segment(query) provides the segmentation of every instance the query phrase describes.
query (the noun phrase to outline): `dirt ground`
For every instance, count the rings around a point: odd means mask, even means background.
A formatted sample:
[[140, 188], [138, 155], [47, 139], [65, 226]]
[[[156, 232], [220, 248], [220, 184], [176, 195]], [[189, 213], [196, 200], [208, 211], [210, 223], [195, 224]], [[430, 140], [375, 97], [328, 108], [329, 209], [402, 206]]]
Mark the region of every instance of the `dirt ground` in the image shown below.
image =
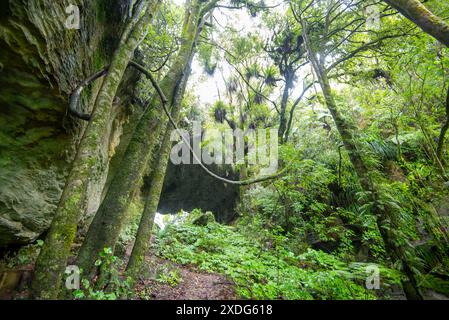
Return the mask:
[[[165, 300], [231, 300], [236, 299], [234, 286], [225, 276], [216, 274], [202, 272], [191, 266], [181, 266], [154, 256], [147, 256], [147, 268], [143, 271], [136, 288], [140, 299]], [[161, 280], [161, 274], [171, 274], [176, 274], [177, 283], [167, 283]]]

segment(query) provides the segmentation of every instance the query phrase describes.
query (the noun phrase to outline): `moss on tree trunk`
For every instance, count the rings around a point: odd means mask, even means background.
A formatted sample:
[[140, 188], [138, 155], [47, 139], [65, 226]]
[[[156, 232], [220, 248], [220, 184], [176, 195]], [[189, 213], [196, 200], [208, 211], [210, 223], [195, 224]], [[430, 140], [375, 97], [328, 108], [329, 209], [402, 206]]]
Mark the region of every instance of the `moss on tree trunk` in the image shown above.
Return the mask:
[[440, 41], [448, 47], [449, 47], [449, 24], [447, 23], [439, 17], [435, 15], [429, 10], [418, 0], [383, 0], [395, 8], [400, 12], [407, 18], [413, 22], [418, 26], [425, 32], [432, 36], [436, 39]]
[[286, 142], [287, 120], [286, 116], [288, 100], [289, 99], [290, 91], [293, 86], [293, 76], [291, 76], [289, 72], [288, 74], [289, 75], [285, 77], [285, 86], [283, 92], [281, 103], [280, 113], [279, 120], [279, 126], [278, 131], [279, 141], [282, 143]]
[[[94, 263], [101, 251], [106, 247], [114, 249], [126, 218], [126, 213], [135, 192], [139, 186], [148, 163], [152, 159], [157, 142], [163, 127], [159, 97], [155, 96], [137, 126], [130, 141], [121, 164], [101, 205], [91, 224], [85, 240], [80, 250], [77, 261], [78, 265], [92, 275], [95, 270]], [[183, 81], [186, 69], [193, 55], [193, 49], [196, 43], [198, 26], [202, 18], [203, 11], [200, 2], [194, 0], [191, 4], [187, 4], [186, 11], [186, 18], [183, 25], [180, 50], [171, 68], [162, 81], [160, 87], [166, 96], [172, 106], [178, 97], [179, 88]]]
[[444, 164], [445, 162], [443, 154], [446, 134], [449, 129], [449, 87], [447, 93], [445, 110], [446, 114], [446, 118], [445, 122], [440, 131], [440, 135], [439, 135], [436, 153], [440, 163]]
[[71, 246], [75, 238], [79, 219], [82, 213], [82, 205], [86, 198], [87, 186], [88, 179], [97, 168], [104, 166], [109, 157], [103, 153], [100, 147], [107, 134], [109, 119], [111, 115], [113, 100], [128, 63], [134, 52], [150, 19], [150, 11], [147, 11], [143, 16], [138, 18], [138, 24], [130, 23], [124, 32], [118, 48], [115, 52], [106, 78], [103, 83], [95, 103], [92, 118], [88, 125], [81, 141], [62, 195], [43, 247], [36, 263], [35, 272], [32, 288], [34, 297], [42, 299], [53, 299], [57, 298], [60, 290], [62, 278], [70, 252]]
[[[127, 267], [127, 272], [134, 281], [140, 270], [150, 243], [151, 234], [154, 222], [154, 218], [158, 207], [168, 164], [171, 148], [171, 133], [174, 129], [169, 122], [166, 126], [164, 136], [158, 154], [158, 158], [152, 172], [151, 184], [146, 197], [144, 210], [140, 221], [133, 249]], [[182, 100], [190, 71], [190, 61], [184, 77], [176, 95], [176, 100], [173, 105], [171, 114], [173, 118], [177, 123], [182, 104]]]

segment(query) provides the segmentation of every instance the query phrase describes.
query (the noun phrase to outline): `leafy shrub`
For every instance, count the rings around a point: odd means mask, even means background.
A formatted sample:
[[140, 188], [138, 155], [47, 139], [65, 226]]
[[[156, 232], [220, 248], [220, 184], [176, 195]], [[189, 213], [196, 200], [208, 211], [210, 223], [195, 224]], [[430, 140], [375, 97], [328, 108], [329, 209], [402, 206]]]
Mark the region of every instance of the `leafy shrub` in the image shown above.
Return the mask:
[[117, 257], [113, 255], [111, 248], [105, 248], [100, 254], [100, 258], [96, 260], [95, 264], [99, 269], [99, 276], [91, 282], [85, 278], [81, 278], [82, 288], [74, 291], [72, 296], [76, 299], [101, 300], [108, 300], [125, 299], [133, 295], [131, 288], [131, 278], [122, 279], [120, 272], [120, 262]]

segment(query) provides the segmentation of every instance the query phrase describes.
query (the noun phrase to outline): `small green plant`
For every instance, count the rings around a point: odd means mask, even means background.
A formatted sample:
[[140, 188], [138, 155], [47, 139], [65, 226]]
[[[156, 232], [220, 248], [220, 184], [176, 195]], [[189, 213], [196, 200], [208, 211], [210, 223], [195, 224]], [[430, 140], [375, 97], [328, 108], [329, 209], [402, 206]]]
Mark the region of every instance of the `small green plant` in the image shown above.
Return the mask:
[[142, 300], [152, 300], [152, 289], [148, 287], [147, 287], [138, 293], [139, 298]]
[[114, 256], [111, 248], [104, 248], [99, 257], [94, 264], [98, 267], [99, 276], [92, 282], [85, 278], [81, 279], [82, 288], [74, 291], [72, 296], [76, 299], [101, 300], [107, 300], [126, 299], [133, 295], [131, 288], [131, 278], [122, 279], [119, 271], [120, 267], [118, 258]]
[[172, 270], [168, 270], [164, 268], [160, 274], [158, 276], [156, 280], [161, 283], [164, 283], [169, 285], [173, 287], [177, 286], [182, 280], [181, 274], [180, 274], [179, 270], [176, 269]]

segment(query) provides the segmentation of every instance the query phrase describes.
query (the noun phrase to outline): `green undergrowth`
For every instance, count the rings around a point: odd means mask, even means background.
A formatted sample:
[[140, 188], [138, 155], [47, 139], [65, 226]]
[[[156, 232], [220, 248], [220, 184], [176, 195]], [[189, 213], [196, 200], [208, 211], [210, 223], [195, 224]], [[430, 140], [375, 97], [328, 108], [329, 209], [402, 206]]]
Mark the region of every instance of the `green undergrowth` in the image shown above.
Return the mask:
[[[184, 265], [194, 264], [201, 270], [225, 274], [236, 283], [236, 292], [241, 298], [250, 299], [377, 299], [376, 291], [365, 289], [366, 277], [373, 274], [367, 266], [373, 266], [365, 263], [346, 263], [334, 256], [320, 251], [309, 249], [298, 255], [290, 251], [287, 246], [287, 238], [279, 234], [273, 234], [271, 240], [263, 243], [240, 232], [238, 228], [212, 223], [205, 226], [198, 226], [187, 223], [170, 225], [160, 232], [155, 245], [157, 254], [162, 257]], [[400, 283], [400, 275], [396, 272], [378, 265], [373, 265], [379, 268], [380, 282], [382, 288], [387, 288], [392, 285]]]

